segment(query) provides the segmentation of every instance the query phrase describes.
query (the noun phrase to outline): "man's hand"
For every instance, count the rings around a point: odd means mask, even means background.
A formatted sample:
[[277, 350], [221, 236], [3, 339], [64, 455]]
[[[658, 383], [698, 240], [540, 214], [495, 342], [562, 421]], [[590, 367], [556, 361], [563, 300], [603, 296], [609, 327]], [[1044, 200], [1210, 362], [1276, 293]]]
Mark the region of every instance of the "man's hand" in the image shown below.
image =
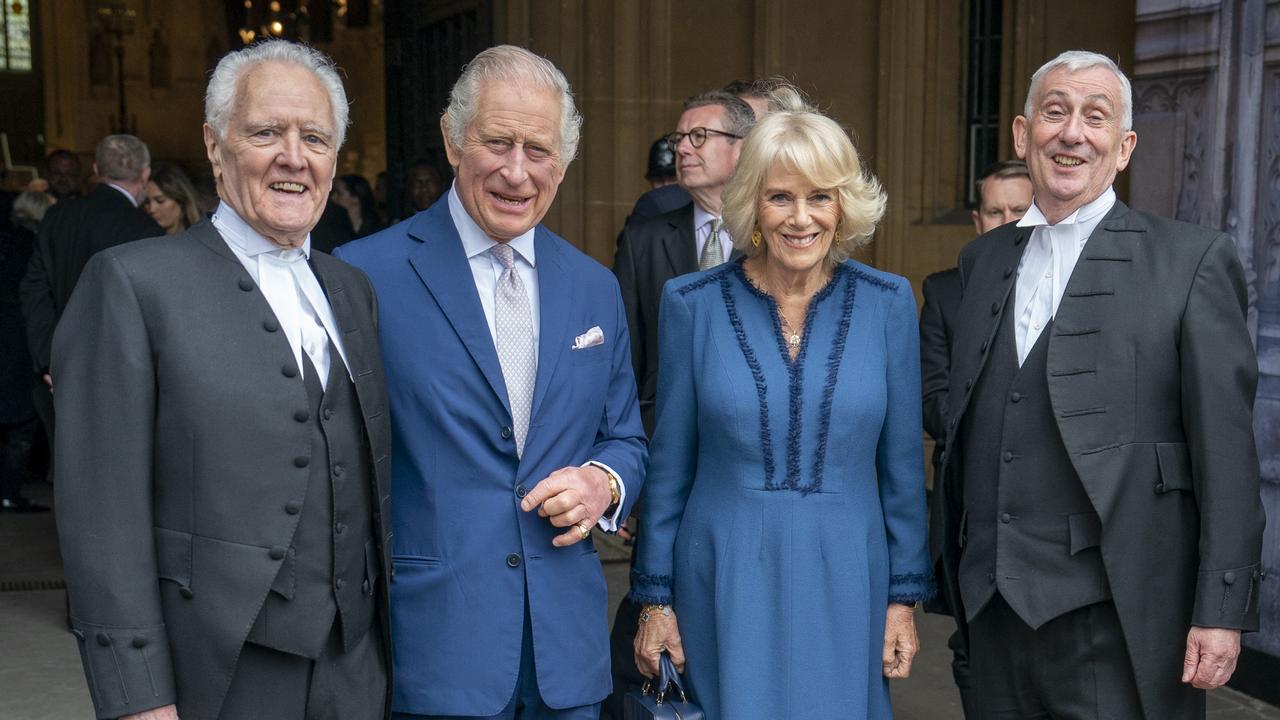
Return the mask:
[[1215, 689], [1226, 683], [1234, 673], [1240, 651], [1240, 631], [1236, 630], [1193, 626], [1188, 633], [1184, 661], [1184, 669], [1181, 680], [1203, 690]]
[[581, 467], [566, 467], [552, 473], [537, 484], [522, 501], [521, 508], [526, 512], [537, 508], [540, 516], [549, 518], [553, 526], [570, 529], [552, 540], [555, 547], [568, 547], [586, 538], [583, 529], [588, 533], [607, 508], [611, 500], [607, 473], [595, 466]]
[[133, 714], [119, 717], [119, 720], [179, 720], [175, 705], [169, 705], [145, 711], [141, 713]]
[[913, 659], [919, 647], [918, 637], [914, 623], [914, 608], [906, 605], [894, 603], [889, 605], [886, 614], [885, 634], [882, 660], [884, 677], [892, 679], [901, 679], [909, 676]]

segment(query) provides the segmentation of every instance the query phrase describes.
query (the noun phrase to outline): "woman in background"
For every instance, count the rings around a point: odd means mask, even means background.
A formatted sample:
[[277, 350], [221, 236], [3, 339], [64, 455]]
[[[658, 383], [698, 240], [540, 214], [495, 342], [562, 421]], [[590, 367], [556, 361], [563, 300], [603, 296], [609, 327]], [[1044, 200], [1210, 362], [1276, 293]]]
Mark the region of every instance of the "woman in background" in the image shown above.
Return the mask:
[[347, 211], [356, 238], [365, 237], [384, 228], [377, 214], [375, 200], [372, 188], [365, 178], [357, 174], [346, 174], [338, 177], [333, 184], [332, 199], [335, 203]]
[[687, 667], [688, 689], [710, 718], [885, 719], [892, 717], [887, 678], [907, 677], [917, 645], [913, 604], [933, 594], [926, 534], [917, 319], [914, 295], [906, 280], [848, 259], [851, 252], [871, 239], [886, 198], [839, 124], [807, 106], [795, 89], [782, 85], [771, 97], [771, 110], [745, 138], [737, 169], [724, 194], [724, 223], [745, 259], [668, 281], [661, 302], [657, 419], [645, 489], [644, 537], [633, 572], [631, 597], [644, 606], [635, 643], [637, 667], [652, 677], [662, 650]]
[[157, 163], [153, 167], [143, 204], [144, 209], [164, 230], [166, 235], [172, 235], [185, 230], [200, 220], [201, 215], [197, 204], [195, 191], [189, 178], [178, 166], [167, 163]]

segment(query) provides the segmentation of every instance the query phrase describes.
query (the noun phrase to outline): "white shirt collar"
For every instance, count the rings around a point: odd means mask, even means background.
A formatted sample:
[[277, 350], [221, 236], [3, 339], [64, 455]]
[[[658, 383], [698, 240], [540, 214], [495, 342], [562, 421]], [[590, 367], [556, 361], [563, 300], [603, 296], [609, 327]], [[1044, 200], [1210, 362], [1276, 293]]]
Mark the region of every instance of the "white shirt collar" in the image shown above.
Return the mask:
[[[212, 217], [212, 222], [227, 242], [232, 244], [248, 257], [255, 257], [260, 254], [284, 249], [256, 231], [225, 201], [220, 202]], [[310, 253], [310, 235], [308, 234], [301, 248], [303, 255], [309, 259]]]
[[[695, 232], [699, 231], [711, 221], [720, 217], [712, 214], [703, 209], [695, 203], [694, 206], [694, 226]], [[710, 227], [706, 232], [710, 233]]]
[[108, 182], [107, 185], [112, 188], [118, 191], [125, 196], [134, 207], [139, 207], [139, 203], [136, 197], [126, 189], [117, 184]]
[[[448, 205], [451, 217], [461, 240], [465, 254], [468, 259], [487, 252], [499, 243], [486, 234], [466, 211], [457, 195], [455, 180], [448, 193]], [[506, 243], [531, 266], [536, 267], [534, 235], [536, 228], [532, 228]]]
[[1055, 225], [1050, 225], [1046, 217], [1034, 201], [1031, 206], [1017, 224], [1018, 227], [1055, 226], [1081, 224], [1088, 223], [1107, 214], [1117, 201], [1113, 186], [1109, 186], [1099, 197], [1082, 206]]

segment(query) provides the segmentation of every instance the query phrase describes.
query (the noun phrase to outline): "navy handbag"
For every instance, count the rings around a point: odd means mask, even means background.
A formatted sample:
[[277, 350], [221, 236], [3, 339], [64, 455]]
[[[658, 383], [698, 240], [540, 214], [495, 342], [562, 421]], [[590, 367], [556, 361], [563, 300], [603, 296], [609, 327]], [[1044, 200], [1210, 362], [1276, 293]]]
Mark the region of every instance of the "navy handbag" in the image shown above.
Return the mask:
[[681, 678], [668, 654], [664, 652], [660, 658], [659, 678], [648, 680], [640, 691], [633, 690], [625, 696], [623, 720], [705, 720], [706, 716], [702, 709], [688, 698]]

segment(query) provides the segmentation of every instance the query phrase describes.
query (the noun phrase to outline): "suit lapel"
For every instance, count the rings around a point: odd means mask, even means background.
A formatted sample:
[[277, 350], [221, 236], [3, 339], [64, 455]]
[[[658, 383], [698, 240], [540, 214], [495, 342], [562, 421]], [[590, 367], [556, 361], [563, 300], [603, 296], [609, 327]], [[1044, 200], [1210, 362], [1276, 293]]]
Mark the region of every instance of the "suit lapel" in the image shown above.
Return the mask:
[[410, 235], [421, 241], [421, 245], [410, 253], [410, 262], [504, 407], [510, 412], [508, 396], [492, 337], [477, 294], [475, 282], [459, 236], [449, 215], [448, 204], [441, 202], [419, 216], [409, 230]]
[[[535, 229], [535, 246], [539, 292], [540, 333], [535, 390], [531, 406], [530, 423], [532, 427], [559, 362], [572, 343], [570, 319], [575, 285], [564, 265], [555, 237], [541, 225]], [[578, 328], [575, 332], [585, 332], [590, 328]]]
[[694, 205], [690, 203], [679, 210], [679, 218], [668, 225], [667, 231], [662, 237], [661, 242], [672, 273], [671, 277], [687, 274], [698, 270], [694, 221]]

